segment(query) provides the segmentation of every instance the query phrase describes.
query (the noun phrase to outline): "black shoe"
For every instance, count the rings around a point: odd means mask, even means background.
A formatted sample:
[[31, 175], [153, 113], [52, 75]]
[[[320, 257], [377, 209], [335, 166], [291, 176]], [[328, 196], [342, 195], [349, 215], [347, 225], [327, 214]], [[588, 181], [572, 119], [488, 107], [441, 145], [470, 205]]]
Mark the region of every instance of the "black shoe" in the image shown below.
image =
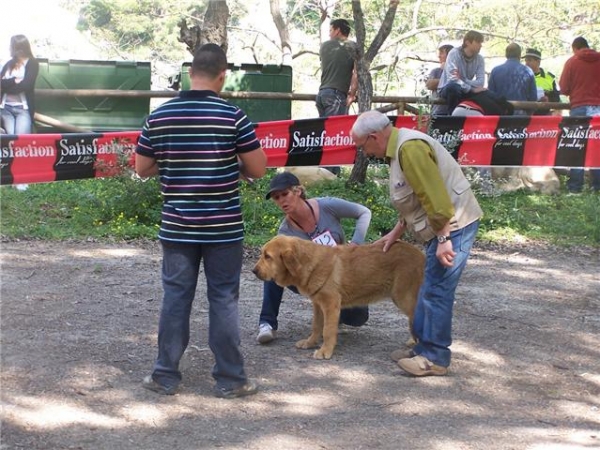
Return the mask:
[[236, 388], [228, 389], [216, 387], [214, 389], [214, 395], [219, 398], [230, 399], [256, 394], [258, 391], [258, 384], [254, 381], [248, 381], [243, 385]]
[[142, 386], [146, 389], [150, 390], [157, 393], [161, 395], [174, 395], [177, 390], [177, 386], [170, 387], [166, 387], [160, 384], [153, 379], [152, 375], [149, 375], [144, 378], [142, 382]]

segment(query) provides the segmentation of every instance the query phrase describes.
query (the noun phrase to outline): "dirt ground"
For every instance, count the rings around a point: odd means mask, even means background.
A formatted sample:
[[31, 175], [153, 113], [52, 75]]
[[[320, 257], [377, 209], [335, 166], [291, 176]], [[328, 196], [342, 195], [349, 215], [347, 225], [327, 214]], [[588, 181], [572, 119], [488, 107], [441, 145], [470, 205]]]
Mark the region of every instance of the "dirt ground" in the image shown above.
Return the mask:
[[155, 357], [157, 320], [160, 304], [160, 248], [156, 243], [38, 242], [2, 242], [1, 316], [2, 424], [0, 449], [261, 449], [305, 450], [330, 449], [600, 449], [600, 257], [598, 249], [580, 248], [567, 250], [528, 243], [476, 247], [458, 290], [454, 321], [453, 361], [449, 377], [417, 379], [403, 376], [388, 354], [408, 338], [407, 322], [389, 301], [372, 306], [368, 324], [358, 329], [342, 328], [334, 357], [329, 361], [312, 360], [312, 351], [296, 350], [293, 343], [309, 333], [311, 310], [309, 301], [287, 291], [281, 311], [279, 339], [266, 347], [255, 343], [262, 285], [250, 272], [257, 252], [248, 250], [243, 274], [240, 309], [243, 347], [248, 375], [261, 382], [260, 394], [235, 401], [211, 397], [213, 356], [207, 347], [207, 310], [203, 282], [199, 288], [193, 316], [191, 345], [182, 362], [184, 381], [181, 392], [173, 397], [159, 396], [140, 387], [140, 380], [148, 373]]

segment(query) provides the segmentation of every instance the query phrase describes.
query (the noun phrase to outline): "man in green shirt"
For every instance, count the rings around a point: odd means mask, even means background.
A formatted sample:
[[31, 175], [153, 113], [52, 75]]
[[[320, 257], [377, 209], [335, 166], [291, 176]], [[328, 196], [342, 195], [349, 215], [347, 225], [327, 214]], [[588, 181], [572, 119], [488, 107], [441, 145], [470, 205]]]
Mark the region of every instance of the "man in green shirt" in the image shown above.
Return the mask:
[[351, 135], [358, 148], [368, 155], [388, 160], [390, 165], [390, 196], [393, 204], [399, 213], [399, 220], [393, 230], [379, 240], [384, 243], [384, 253], [408, 228], [416, 239], [425, 243], [426, 261], [424, 280], [420, 290], [414, 318], [413, 330], [419, 342], [411, 349], [402, 349], [392, 353], [392, 357], [405, 372], [414, 376], [446, 375], [450, 364], [451, 326], [455, 291], [477, 233], [482, 211], [459, 165], [449, 152], [436, 140], [421, 132], [406, 128], [396, 129], [387, 116], [373, 109], [360, 115], [351, 129]]
[[[329, 35], [330, 39], [322, 44], [320, 48], [321, 70], [321, 84], [316, 99], [316, 105], [320, 117], [347, 115], [349, 106], [355, 101], [358, 86], [354, 56], [356, 52], [356, 43], [348, 39], [350, 32], [350, 24], [344, 19], [336, 19], [331, 22]], [[339, 175], [340, 167], [326, 167], [335, 174]]]

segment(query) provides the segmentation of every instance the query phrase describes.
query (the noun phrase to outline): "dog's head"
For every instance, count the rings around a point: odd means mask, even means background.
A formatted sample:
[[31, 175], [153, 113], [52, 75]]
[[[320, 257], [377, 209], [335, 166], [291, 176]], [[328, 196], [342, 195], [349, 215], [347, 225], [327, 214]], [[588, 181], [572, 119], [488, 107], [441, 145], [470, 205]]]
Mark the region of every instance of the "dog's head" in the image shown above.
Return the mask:
[[261, 255], [252, 272], [260, 279], [266, 281], [273, 281], [282, 287], [298, 284], [301, 264], [299, 256], [298, 242], [302, 242], [302, 239], [279, 235], [273, 238], [262, 247], [261, 251]]

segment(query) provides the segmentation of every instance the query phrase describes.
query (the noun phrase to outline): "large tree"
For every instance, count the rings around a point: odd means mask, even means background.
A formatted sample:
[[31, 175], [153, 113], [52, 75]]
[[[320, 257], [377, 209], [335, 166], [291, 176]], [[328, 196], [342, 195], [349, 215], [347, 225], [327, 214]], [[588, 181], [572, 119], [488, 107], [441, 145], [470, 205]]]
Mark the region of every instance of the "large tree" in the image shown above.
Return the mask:
[[[358, 53], [355, 56], [359, 84], [358, 97], [359, 112], [363, 112], [371, 109], [371, 101], [373, 94], [373, 86], [370, 68], [373, 61], [385, 41], [391, 32], [399, 0], [390, 0], [388, 8], [382, 21], [379, 29], [371, 43], [367, 45], [364, 16], [362, 7], [361, 0], [353, 0], [352, 5]], [[348, 182], [351, 183], [364, 183], [369, 162], [367, 157], [362, 153], [358, 153], [355, 163]]]
[[198, 24], [188, 27], [186, 18], [183, 18], [179, 23], [180, 32], [179, 41], [186, 44], [188, 51], [193, 55], [197, 48], [207, 43], [214, 43], [219, 45], [227, 53], [228, 46], [227, 33], [227, 26], [229, 18], [229, 9], [225, 0], [209, 0], [207, 8], [202, 21], [197, 17], [192, 17], [192, 20]]

